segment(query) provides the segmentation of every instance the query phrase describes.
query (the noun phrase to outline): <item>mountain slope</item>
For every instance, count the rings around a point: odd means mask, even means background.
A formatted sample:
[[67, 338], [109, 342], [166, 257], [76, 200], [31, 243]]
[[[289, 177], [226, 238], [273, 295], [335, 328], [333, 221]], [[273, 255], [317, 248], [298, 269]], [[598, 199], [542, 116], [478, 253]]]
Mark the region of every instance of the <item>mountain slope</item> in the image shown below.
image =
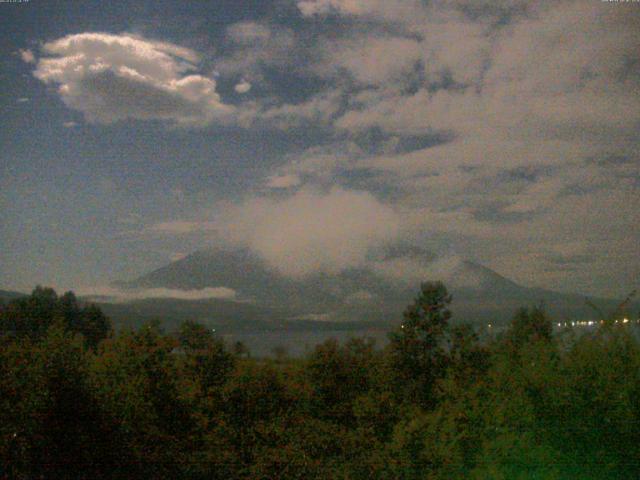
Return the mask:
[[[443, 280], [454, 296], [453, 309], [456, 319], [474, 322], [503, 322], [509, 320], [518, 307], [543, 303], [550, 314], [559, 319], [577, 319], [594, 318], [595, 313], [585, 302], [585, 297], [522, 286], [477, 263], [459, 259], [444, 262], [446, 268], [429, 268], [440, 261], [427, 253], [414, 251], [408, 262], [425, 264], [424, 274], [417, 278], [390, 277], [387, 271], [375, 265], [387, 265], [395, 259], [386, 257], [383, 262], [369, 267], [346, 270], [337, 274], [317, 274], [302, 278], [285, 277], [247, 249], [199, 251], [130, 282], [120, 283], [119, 287], [127, 289], [161, 288], [185, 290], [221, 287], [233, 289], [237, 295], [237, 302], [213, 300], [206, 302], [211, 311], [224, 310], [227, 317], [248, 318], [248, 305], [254, 307], [260, 314], [255, 317], [256, 321], [279, 322], [306, 321], [367, 322], [394, 324], [400, 320], [402, 312], [415, 296], [421, 280]], [[180, 304], [183, 311], [195, 310], [202, 317], [203, 305], [184, 301]], [[597, 302], [605, 312], [617, 307], [618, 301], [598, 299]]]
[[0, 301], [8, 302], [9, 301], [26, 296], [27, 296], [27, 294], [19, 292], [14, 291], [0, 290]]

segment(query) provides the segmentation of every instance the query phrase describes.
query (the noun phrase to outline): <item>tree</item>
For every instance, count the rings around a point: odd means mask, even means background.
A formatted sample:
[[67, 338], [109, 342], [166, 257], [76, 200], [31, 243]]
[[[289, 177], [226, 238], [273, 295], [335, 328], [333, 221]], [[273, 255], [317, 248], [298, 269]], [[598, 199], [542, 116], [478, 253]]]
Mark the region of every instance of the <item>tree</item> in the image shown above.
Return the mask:
[[407, 389], [406, 393], [410, 400], [427, 407], [433, 406], [433, 390], [436, 380], [444, 374], [447, 363], [446, 343], [451, 313], [448, 307], [452, 299], [444, 285], [440, 282], [427, 282], [422, 284], [420, 293], [413, 303], [404, 312], [402, 324], [398, 330], [390, 335], [390, 348], [393, 363], [397, 371], [398, 377], [404, 384]]
[[117, 426], [102, 409], [88, 381], [87, 367], [89, 354], [80, 336], [71, 334], [56, 322], [37, 343], [25, 338], [12, 343], [0, 356], [0, 478], [113, 478], [114, 471], [127, 455], [118, 437]]
[[449, 367], [449, 376], [456, 382], [463, 386], [472, 384], [482, 377], [486, 372], [490, 365], [490, 357], [488, 348], [481, 343], [477, 334], [469, 324], [462, 324], [452, 328], [450, 334]]
[[0, 322], [0, 328], [3, 334], [19, 338], [24, 337], [28, 337], [33, 339], [38, 338], [44, 335], [53, 322], [58, 304], [58, 298], [56, 293], [53, 289], [37, 286], [30, 296], [11, 300], [4, 310]]
[[82, 334], [88, 346], [92, 348], [96, 348], [100, 341], [108, 337], [111, 332], [111, 325], [109, 320], [97, 306], [92, 304], [82, 306], [78, 301], [74, 293], [70, 291], [59, 297], [53, 289], [37, 286], [30, 296], [13, 300], [0, 312], [0, 332], [7, 336], [22, 338], [26, 337], [36, 340], [43, 337], [47, 331], [54, 323], [58, 323], [68, 332]]
[[223, 341], [213, 335], [212, 331], [203, 325], [193, 321], [186, 321], [181, 324], [178, 334], [178, 339], [185, 354], [187, 371], [195, 376], [203, 393], [207, 393], [214, 388], [220, 387], [227, 379], [234, 368], [236, 359], [226, 348]]
[[224, 433], [241, 464], [247, 467], [251, 464], [257, 451], [268, 444], [278, 444], [272, 439], [273, 431], [273, 422], [284, 422], [292, 406], [284, 384], [278, 372], [269, 365], [260, 365], [255, 362], [249, 362], [240, 365], [223, 388], [223, 397]]
[[553, 330], [551, 320], [546, 314], [542, 306], [537, 306], [530, 309], [526, 308], [522, 308], [517, 311], [505, 336], [507, 341], [516, 348], [518, 348], [532, 341], [549, 341], [552, 337]]
[[180, 346], [187, 351], [193, 351], [204, 350], [208, 348], [214, 340], [214, 337], [210, 329], [200, 323], [190, 320], [186, 320], [180, 326], [178, 332], [178, 341], [180, 342]]
[[109, 337], [112, 331], [111, 322], [97, 305], [91, 304], [83, 308], [81, 318], [81, 322], [78, 328], [78, 332], [84, 336], [88, 346], [95, 349], [100, 342], [101, 341]]
[[102, 343], [92, 362], [90, 373], [93, 391], [106, 412], [120, 425], [123, 442], [135, 461], [125, 468], [132, 468], [143, 478], [166, 478], [179, 476], [192, 445], [194, 423], [190, 406], [180, 389], [180, 380], [174, 352], [177, 345], [176, 339], [162, 334], [156, 323], [148, 323], [135, 332], [126, 331]]
[[314, 394], [315, 412], [319, 418], [328, 419], [351, 426], [355, 420], [353, 413], [353, 403], [357, 397], [366, 393], [370, 385], [370, 375], [375, 356], [372, 341], [360, 339], [350, 339], [344, 346], [340, 346], [337, 340], [331, 338], [316, 347], [308, 360], [306, 369]]
[[232, 350], [234, 355], [238, 358], [250, 358], [250, 352], [248, 348], [242, 341], [238, 340], [233, 345]]

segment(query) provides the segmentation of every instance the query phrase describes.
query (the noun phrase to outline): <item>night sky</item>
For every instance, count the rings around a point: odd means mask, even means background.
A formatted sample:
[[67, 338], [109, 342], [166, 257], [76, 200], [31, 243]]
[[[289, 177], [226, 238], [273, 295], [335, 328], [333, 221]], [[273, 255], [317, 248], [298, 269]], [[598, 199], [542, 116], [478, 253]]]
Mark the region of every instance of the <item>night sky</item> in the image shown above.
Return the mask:
[[[80, 290], [140, 275], [196, 250], [216, 245], [247, 247], [284, 274], [295, 277], [367, 265], [376, 249], [397, 245], [420, 247], [437, 253], [446, 265], [463, 258], [477, 261], [522, 284], [599, 295], [624, 295], [637, 286], [640, 279], [640, 11], [639, 2], [480, 0], [349, 0], [85, 1], [61, 2], [34, 0], [21, 3], [0, 3], [0, 114], [0, 289], [30, 290], [36, 283]], [[427, 275], [406, 261], [380, 267], [391, 275]]]

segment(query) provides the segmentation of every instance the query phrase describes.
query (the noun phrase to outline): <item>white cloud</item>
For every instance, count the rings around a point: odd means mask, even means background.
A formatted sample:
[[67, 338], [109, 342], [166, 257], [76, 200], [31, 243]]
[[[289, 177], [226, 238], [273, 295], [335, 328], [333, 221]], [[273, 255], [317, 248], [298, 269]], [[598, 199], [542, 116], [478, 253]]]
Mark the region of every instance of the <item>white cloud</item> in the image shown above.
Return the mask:
[[307, 16], [327, 14], [332, 12], [353, 15], [359, 15], [370, 10], [367, 6], [366, 1], [358, 0], [306, 0], [297, 2], [297, 5], [303, 15]]
[[172, 235], [182, 235], [199, 232], [215, 230], [215, 225], [210, 222], [186, 221], [177, 220], [175, 221], [169, 221], [157, 223], [150, 226], [145, 231], [153, 233]]
[[317, 95], [303, 102], [296, 104], [285, 104], [265, 109], [251, 114], [251, 121], [258, 120], [271, 127], [276, 127], [285, 130], [294, 127], [299, 127], [305, 125], [309, 125], [330, 124], [334, 116], [339, 112], [341, 104], [342, 92], [335, 90], [331, 90]]
[[324, 51], [328, 59], [315, 68], [320, 74], [339, 73], [341, 69], [345, 69], [359, 82], [366, 85], [381, 85], [390, 81], [401, 81], [414, 67], [421, 57], [420, 46], [416, 40], [406, 38], [390, 37], [363, 36], [345, 41], [329, 43]]
[[[231, 241], [249, 246], [272, 265], [293, 276], [360, 265], [372, 244], [390, 241], [402, 234], [468, 239], [471, 251], [479, 251], [513, 277], [529, 251], [550, 252], [560, 242], [579, 239], [605, 255], [607, 236], [626, 260], [612, 259], [615, 270], [629, 269], [635, 258], [623, 237], [633, 237], [638, 179], [637, 161], [605, 168], [585, 164], [585, 158], [637, 152], [640, 122], [638, 9], [632, 5], [568, 1], [549, 2], [514, 0], [300, 0], [296, 4], [307, 22], [320, 22], [327, 14], [348, 16], [337, 31], [330, 25], [309, 33], [252, 22], [235, 23], [226, 30], [224, 56], [214, 63], [225, 80], [244, 79], [235, 86], [237, 93], [252, 85], [260, 85], [259, 95], [268, 90], [266, 67], [321, 77], [326, 89], [291, 105], [276, 97], [262, 100], [256, 95], [233, 109], [236, 122], [245, 127], [301, 128], [311, 139], [319, 126], [336, 128], [336, 149], [311, 148], [275, 168], [261, 186], [272, 189], [267, 195], [230, 208], [222, 225]], [[46, 44], [49, 57], [39, 60], [36, 74], [59, 86], [62, 99], [94, 121], [112, 121], [119, 118], [163, 118], [180, 123], [205, 123], [226, 108], [215, 93], [215, 81], [194, 73], [198, 60], [193, 51], [128, 35], [82, 34]], [[402, 140], [409, 136], [442, 136], [442, 144], [408, 150], [379, 149], [374, 157], [360, 139], [372, 131]], [[213, 222], [161, 222], [144, 232], [179, 235], [214, 230]], [[310, 189], [308, 185], [356, 184], [361, 190], [377, 182], [373, 187], [389, 195], [386, 205], [364, 191]], [[396, 270], [417, 278], [434, 270], [406, 261], [382, 266], [389, 276]], [[541, 167], [548, 172], [528, 181], [505, 180], [501, 175], [513, 168]], [[146, 111], [150, 91], [170, 105], [163, 109]], [[141, 88], [123, 95], [109, 88], [116, 82]], [[193, 95], [187, 87], [167, 86], [193, 77]], [[526, 268], [541, 270], [543, 263], [529, 262]], [[366, 172], [366, 179], [349, 174], [356, 170]], [[571, 188], [596, 193], [572, 194]], [[113, 104], [102, 106], [100, 94]], [[367, 225], [353, 219], [371, 217]]]
[[24, 103], [29, 102], [29, 98], [25, 97], [21, 97], [17, 99], [17, 103]]
[[233, 108], [224, 104], [216, 93], [216, 81], [195, 72], [198, 57], [193, 51], [171, 44], [150, 40], [127, 34], [115, 35], [103, 33], [83, 33], [67, 36], [45, 44], [42, 51], [48, 56], [39, 58], [34, 75], [43, 82], [58, 85], [58, 93], [67, 106], [83, 113], [89, 122], [109, 123], [127, 119], [150, 120], [163, 120], [183, 125], [201, 125], [217, 120], [222, 121], [233, 112]]
[[526, 213], [539, 211], [537, 210], [550, 207], [556, 202], [556, 197], [565, 185], [565, 180], [562, 178], [552, 178], [536, 182], [532, 185], [516, 198], [514, 202], [505, 209], [506, 212]]
[[356, 165], [359, 158], [363, 156], [363, 150], [352, 142], [341, 141], [332, 144], [313, 147], [289, 157], [287, 163], [279, 168], [275, 174], [266, 178], [266, 186], [272, 188], [288, 188], [300, 185], [304, 183], [310, 183], [324, 185], [334, 185], [341, 170]]
[[449, 75], [451, 81], [461, 85], [481, 85], [483, 72], [487, 63], [491, 61], [490, 52], [492, 48], [493, 40], [485, 25], [461, 19], [456, 16], [446, 16], [443, 20], [428, 22], [418, 28], [414, 28], [421, 38], [423, 64], [426, 81], [431, 84], [441, 84], [447, 81]]
[[73, 121], [66, 121], [68, 122], [63, 122], [63, 126], [66, 128], [73, 128], [78, 126], [78, 123]]
[[242, 94], [246, 93], [250, 91], [252, 87], [251, 83], [248, 82], [244, 80], [241, 81], [241, 82], [235, 85], [234, 89], [238, 94]]
[[465, 260], [456, 255], [445, 255], [433, 261], [426, 261], [415, 258], [399, 258], [377, 262], [373, 266], [374, 271], [397, 282], [407, 285], [415, 285], [425, 281], [443, 281], [447, 286], [455, 288], [472, 287], [479, 287], [483, 279], [479, 272], [469, 267]]
[[132, 212], [118, 218], [117, 221], [118, 223], [126, 225], [137, 225], [141, 222], [142, 218], [143, 217], [139, 214], [134, 212]]
[[[492, 6], [485, 2], [478, 6], [465, 1], [441, 1], [422, 8], [429, 13], [424, 22], [416, 22], [413, 15], [404, 15], [402, 22], [410, 36], [382, 38], [377, 46], [363, 33], [347, 40], [327, 41], [325, 64], [335, 68], [345, 68], [361, 82], [385, 87], [361, 92], [354, 96], [351, 108], [336, 122], [339, 127], [349, 131], [356, 131], [376, 126], [393, 133], [417, 133], [436, 129], [477, 136], [487, 131], [492, 135], [515, 137], [530, 141], [553, 138], [584, 139], [588, 136], [629, 136], [640, 121], [640, 97], [629, 93], [640, 88], [640, 78], [632, 73], [635, 62], [640, 61], [640, 42], [637, 37], [638, 17], [625, 5], [615, 9], [601, 3], [561, 2], [539, 6], [535, 3], [501, 2]], [[304, 2], [313, 14], [332, 12], [348, 15], [383, 14], [386, 8], [378, 3], [342, 0]], [[403, 70], [402, 61], [414, 63], [417, 56], [423, 67], [422, 86], [408, 93], [399, 88], [403, 82], [391, 74]], [[501, 13], [513, 14], [508, 24], [499, 27], [487, 22], [487, 18]], [[378, 62], [368, 61], [377, 56]]]
[[424, 11], [419, 0], [301, 0], [296, 3], [303, 16], [320, 16], [330, 14], [337, 14], [358, 17], [367, 17], [384, 20], [393, 21], [407, 21], [407, 19], [414, 19], [418, 21], [423, 18]]
[[369, 193], [335, 188], [325, 193], [306, 188], [284, 199], [273, 199], [265, 197], [253, 198], [234, 208], [226, 208], [220, 231], [230, 243], [246, 245], [265, 259], [270, 266], [288, 275], [301, 276], [320, 271], [333, 273], [363, 264], [370, 249], [395, 239], [399, 232], [399, 223], [396, 213]]
[[241, 22], [229, 26], [226, 31], [227, 46], [229, 53], [223, 57], [216, 60], [215, 64], [216, 70], [225, 75], [241, 75], [253, 82], [262, 79], [264, 66], [274, 66], [280, 68], [294, 68], [299, 59], [297, 55], [297, 45], [294, 34], [291, 30], [282, 27], [274, 28], [268, 25], [251, 22]]
[[[333, 124], [341, 134], [354, 138], [375, 130], [400, 137], [440, 134], [446, 142], [396, 155], [392, 151], [374, 156], [352, 156], [348, 150], [291, 161], [279, 174], [297, 174], [306, 181], [332, 178], [346, 168], [369, 169], [393, 194], [394, 207], [405, 233], [462, 240], [498, 269], [526, 283], [537, 283], [517, 274], [528, 254], [538, 248], [544, 254], [560, 242], [580, 240], [612, 264], [602, 270], [618, 270], [631, 278], [637, 262], [628, 245], [637, 224], [628, 220], [637, 207], [638, 169], [633, 161], [605, 168], [584, 164], [587, 158], [632, 157], [638, 148], [637, 130], [640, 126], [640, 80], [636, 68], [640, 60], [639, 15], [634, 5], [566, 1], [552, 2], [441, 0], [428, 2], [361, 0], [302, 0], [297, 3], [302, 15], [318, 21], [327, 15], [351, 16], [352, 31], [318, 41], [314, 46], [322, 55], [322, 63], [313, 66], [315, 74], [341, 82], [346, 73], [353, 81]], [[414, 272], [417, 279], [425, 273], [424, 267], [405, 260], [403, 265], [385, 265], [387, 271]], [[544, 173], [526, 180], [504, 177], [514, 168], [540, 168]], [[545, 262], [527, 262], [527, 269], [537, 272], [539, 286], [547, 280]], [[585, 265], [580, 282], [586, 285], [590, 269]]]
[[181, 252], [175, 252], [171, 254], [169, 258], [173, 262], [181, 260], [187, 257], [188, 255], [187, 253]]
[[550, 244], [547, 248], [550, 254], [561, 257], [580, 256], [586, 256], [592, 253], [589, 244], [584, 240], [573, 240], [575, 241], [570, 241], [553, 244]]
[[89, 297], [105, 297], [105, 301], [119, 302], [127, 302], [131, 301], [155, 298], [167, 298], [183, 300], [200, 300], [213, 299], [234, 300], [237, 296], [236, 292], [232, 289], [225, 287], [209, 287], [201, 289], [196, 289], [186, 290], [162, 288], [134, 289], [129, 289], [125, 290], [112, 287], [89, 287], [77, 289], [76, 293], [80, 296]]
[[20, 49], [19, 52], [21, 59], [26, 63], [35, 63], [35, 57], [32, 51], [28, 49]]
[[370, 303], [371, 301], [375, 299], [375, 295], [369, 291], [363, 290], [359, 290], [349, 295], [344, 299], [347, 304], [357, 305]]
[[279, 189], [285, 189], [297, 186], [301, 184], [301, 180], [299, 176], [295, 174], [287, 174], [283, 175], [275, 175], [267, 178], [266, 185], [268, 188]]
[[[391, 78], [376, 88], [361, 89], [352, 97], [347, 110], [333, 125], [352, 136], [376, 127], [392, 135], [428, 135], [438, 131], [449, 139], [442, 144], [401, 154], [387, 153], [357, 160], [355, 166], [380, 172], [379, 179], [396, 193], [394, 206], [401, 216], [405, 233], [465, 242], [465, 255], [475, 256], [522, 283], [544, 286], [546, 281], [554, 281], [554, 288], [572, 289], [560, 282], [567, 274], [549, 273], [545, 261], [530, 260], [536, 248], [546, 255], [550, 245], [579, 238], [590, 244], [590, 253], [610, 262], [599, 264], [602, 271], [614, 270], [631, 280], [637, 262], [624, 240], [634, 236], [628, 218], [637, 203], [638, 169], [630, 162], [605, 169], [585, 164], [585, 159], [617, 155], [632, 158], [639, 145], [634, 132], [640, 125], [640, 79], [632, 66], [640, 61], [639, 17], [629, 9], [613, 9], [600, 3], [562, 2], [536, 7], [534, 15], [519, 13], [497, 29], [481, 15], [476, 20], [437, 10], [422, 26], [406, 21], [419, 40], [424, 68], [423, 84], [411, 90], [401, 90], [399, 81]], [[546, 169], [547, 173], [528, 181], [512, 182], [500, 176], [515, 167]], [[593, 264], [584, 264], [572, 272], [588, 292], [603, 274], [594, 275]], [[426, 270], [404, 259], [401, 265], [385, 265], [387, 271], [419, 278]], [[468, 8], [458, 2], [447, 2], [447, 6]], [[572, 189], [582, 193], [567, 195]], [[627, 233], [622, 227], [626, 217]]]
[[239, 44], [253, 44], [259, 42], [267, 42], [272, 36], [272, 31], [268, 26], [254, 22], [249, 21], [247, 22], [242, 22], [231, 25], [227, 29], [227, 35], [230, 39]]

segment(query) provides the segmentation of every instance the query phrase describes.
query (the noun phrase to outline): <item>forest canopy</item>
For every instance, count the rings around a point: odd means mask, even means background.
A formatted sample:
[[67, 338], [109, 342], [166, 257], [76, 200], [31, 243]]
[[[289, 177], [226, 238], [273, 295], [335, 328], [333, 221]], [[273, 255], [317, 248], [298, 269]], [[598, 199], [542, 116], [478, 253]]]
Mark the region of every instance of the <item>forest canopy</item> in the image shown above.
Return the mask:
[[640, 346], [630, 324], [606, 322], [582, 336], [570, 329], [553, 332], [551, 320], [540, 307], [520, 309], [504, 334], [482, 340], [470, 325], [451, 324], [451, 297], [442, 283], [424, 283], [383, 349], [367, 338], [325, 341], [303, 358], [290, 358], [282, 351], [273, 358], [253, 358], [243, 345], [227, 345], [204, 325], [187, 321], [175, 332], [164, 332], [158, 323], [148, 323], [136, 330], [113, 331], [107, 318], [97, 306], [81, 304], [71, 292], [61, 296], [44, 287], [0, 307], [0, 479], [52, 478], [309, 479], [488, 479], [637, 478], [640, 473]]

